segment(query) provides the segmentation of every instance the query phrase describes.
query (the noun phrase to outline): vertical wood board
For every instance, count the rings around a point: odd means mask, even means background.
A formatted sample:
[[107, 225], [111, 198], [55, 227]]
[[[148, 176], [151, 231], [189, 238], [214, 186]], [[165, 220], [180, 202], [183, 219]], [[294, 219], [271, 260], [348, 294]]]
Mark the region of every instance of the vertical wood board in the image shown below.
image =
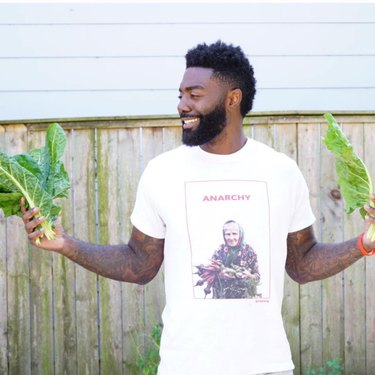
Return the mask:
[[[304, 374], [307, 369], [322, 364], [322, 332], [321, 321], [322, 317], [321, 304], [321, 282], [313, 282], [300, 287], [300, 308], [301, 320], [300, 324], [301, 340], [300, 357], [301, 355], [301, 374]], [[309, 188], [311, 205], [317, 220], [314, 226], [315, 233], [319, 239], [320, 226], [319, 217], [319, 186], [320, 134], [319, 127], [313, 124], [304, 123], [298, 125], [298, 164]]]
[[[365, 259], [365, 267], [366, 273], [365, 278], [366, 308], [365, 312], [366, 316], [366, 368], [367, 374], [375, 373], [375, 356], [372, 354], [375, 353], [375, 292], [374, 294], [375, 286], [375, 261], [374, 256]], [[374, 148], [375, 140], [375, 122], [372, 122], [364, 124], [364, 159], [372, 179], [373, 184], [375, 184], [375, 152]]]
[[[98, 166], [97, 170], [98, 190], [98, 242], [105, 245], [119, 243], [118, 206], [118, 202], [116, 198], [118, 195], [118, 130], [97, 130], [97, 156]], [[122, 344], [122, 306], [121, 302], [122, 298], [121, 282], [99, 277], [99, 286], [100, 316], [99, 314], [100, 339], [101, 373], [122, 374], [123, 351]]]
[[[77, 338], [79, 334], [79, 328], [76, 321], [76, 295], [75, 282], [76, 284], [75, 271], [76, 267], [74, 263], [61, 255], [53, 253], [53, 275], [54, 297], [54, 333], [55, 363], [55, 370], [56, 374], [65, 374], [78, 375], [77, 363], [78, 359]], [[62, 205], [61, 220], [66, 233], [72, 235], [74, 232], [73, 214], [74, 192], [73, 164], [75, 149], [73, 140], [75, 132], [66, 130], [67, 144], [62, 158], [64, 165], [69, 177], [71, 186], [68, 199], [61, 200]]]
[[[7, 220], [4, 216], [2, 210], [0, 210], [0, 374], [7, 374], [8, 370], [7, 356], [8, 356], [8, 316], [7, 281], [7, 235], [6, 237], [7, 229]], [[5, 127], [0, 126], [0, 149], [5, 151], [6, 141]]]
[[[95, 193], [95, 186], [94, 181], [95, 173], [95, 162], [94, 157], [95, 153], [94, 134], [94, 130], [76, 130], [72, 139], [74, 152], [73, 157], [73, 173], [74, 199], [74, 236], [84, 241], [95, 243], [96, 239]], [[99, 353], [98, 328], [97, 275], [84, 269], [78, 265], [75, 270], [76, 274], [76, 311], [78, 363], [78, 374], [88, 374], [93, 375], [99, 373]]]
[[[363, 258], [344, 271], [344, 327], [345, 363], [345, 369], [348, 374], [354, 373], [359, 374], [366, 373], [366, 299], [365, 280], [366, 276], [365, 259]], [[354, 151], [358, 154], [360, 158], [364, 159], [363, 138], [364, 133], [362, 124], [344, 124], [343, 129], [352, 144]], [[358, 212], [344, 216], [344, 239], [346, 240], [357, 237], [364, 229], [364, 224]]]
[[[23, 223], [18, 217], [12, 216], [7, 219], [6, 233], [7, 241], [7, 258], [8, 312], [8, 337], [9, 351], [8, 356], [9, 366], [8, 368], [9, 374], [31, 374], [31, 344], [30, 321], [30, 290], [29, 247]], [[14, 125], [6, 128], [6, 149], [8, 154], [12, 155], [27, 152], [27, 128], [23, 125]]]
[[[136, 195], [136, 191], [139, 179], [141, 175], [141, 133], [140, 129], [136, 128], [135, 129], [119, 130], [118, 139], [118, 146], [117, 150], [118, 162], [117, 166], [118, 170], [118, 215], [120, 228], [119, 239], [120, 243], [127, 243], [130, 237], [132, 227], [130, 219]], [[144, 353], [144, 339], [145, 325], [144, 318], [145, 314], [144, 293], [144, 287], [134, 284], [126, 283], [122, 283], [122, 313], [123, 329], [122, 333], [123, 349], [123, 374], [136, 374], [140, 372], [136, 367], [137, 356]]]
[[[31, 348], [31, 374], [49, 374], [54, 372], [54, 353], [53, 330], [53, 307], [52, 290], [53, 286], [52, 277], [53, 272], [52, 267], [52, 254], [38, 249], [31, 245], [29, 245], [30, 258], [29, 262], [30, 266], [30, 278], [29, 282], [30, 294]], [[28, 132], [28, 150], [35, 148], [40, 148], [45, 146], [46, 132], [38, 132], [32, 133]]]
[[[323, 242], [330, 243], [343, 241], [343, 201], [338, 186], [334, 158], [332, 152], [328, 151], [324, 144], [320, 142], [321, 151], [320, 160], [320, 181], [321, 203], [321, 219], [322, 223], [321, 240]], [[333, 358], [344, 358], [344, 322], [343, 297], [344, 293], [343, 284], [343, 272], [322, 281], [323, 293], [322, 305], [323, 323], [323, 360], [327, 361]], [[321, 135], [325, 137], [327, 124], [321, 124]]]
[[[299, 285], [294, 281], [285, 273], [284, 289], [283, 310], [282, 309], [285, 328], [291, 348], [293, 361], [295, 366], [294, 371], [297, 375], [300, 371], [300, 317], [299, 294]], [[296, 161], [297, 157], [297, 125], [292, 123], [293, 124], [281, 125], [275, 125], [274, 140], [274, 146], [276, 150], [285, 154]]]

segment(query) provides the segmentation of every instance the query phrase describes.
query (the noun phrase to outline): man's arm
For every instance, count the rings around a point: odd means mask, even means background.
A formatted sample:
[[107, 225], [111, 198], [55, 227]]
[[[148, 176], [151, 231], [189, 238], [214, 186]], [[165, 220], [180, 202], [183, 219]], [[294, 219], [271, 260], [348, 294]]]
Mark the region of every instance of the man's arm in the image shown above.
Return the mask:
[[[134, 227], [128, 244], [114, 245], [97, 245], [78, 240], [64, 234], [63, 228], [58, 221], [55, 228], [56, 236], [56, 240], [47, 240], [43, 235], [43, 229], [38, 229], [38, 226], [46, 219], [34, 217], [40, 211], [36, 208], [26, 211], [22, 202], [23, 219], [30, 242], [35, 246], [42, 249], [59, 253], [63, 255], [85, 268], [102, 276], [116, 280], [141, 284], [145, 284], [153, 279], [159, 270], [164, 258], [164, 239], [158, 239], [146, 235]], [[35, 242], [39, 237], [40, 243]]]
[[131, 237], [127, 245], [96, 245], [78, 240], [70, 237], [65, 237], [65, 245], [62, 254], [83, 267], [102, 276], [116, 280], [141, 284], [145, 284], [152, 280], [158, 272], [163, 261], [164, 247], [164, 239], [157, 239], [146, 235], [133, 226]]
[[[344, 270], [363, 256], [358, 247], [356, 238], [345, 242], [328, 244], [326, 243], [320, 243], [316, 240], [312, 226], [299, 231], [288, 234], [287, 243], [287, 250], [286, 271], [292, 279], [300, 283], [324, 279]], [[364, 207], [367, 213], [365, 219], [365, 223], [367, 230], [371, 224], [375, 226], [375, 208], [368, 205]], [[375, 242], [371, 242], [364, 235], [363, 240], [363, 246], [369, 252], [375, 248]], [[375, 195], [371, 195], [371, 199], [375, 204]]]
[[318, 243], [315, 238], [314, 232], [311, 226], [300, 231], [289, 234], [287, 240], [288, 253], [286, 263], [286, 271], [291, 278], [299, 283], [304, 283], [324, 279], [336, 274], [348, 267], [363, 256], [358, 249], [356, 239], [353, 239], [345, 242], [332, 244]]

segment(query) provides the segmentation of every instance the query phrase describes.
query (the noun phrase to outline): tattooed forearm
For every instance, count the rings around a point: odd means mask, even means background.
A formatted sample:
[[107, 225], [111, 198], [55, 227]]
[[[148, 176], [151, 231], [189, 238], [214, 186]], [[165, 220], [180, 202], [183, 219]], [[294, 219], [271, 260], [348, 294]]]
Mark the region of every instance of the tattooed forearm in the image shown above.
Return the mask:
[[150, 237], [146, 235], [134, 228], [131, 238], [128, 245], [95, 245], [67, 237], [65, 241], [66, 244], [62, 254], [83, 267], [102, 276], [113, 279], [123, 281], [144, 284], [152, 280], [157, 273], [163, 261], [164, 240]]
[[343, 270], [362, 257], [357, 247], [355, 239], [340, 243], [330, 244], [322, 243], [318, 243], [315, 238], [312, 228], [310, 227], [305, 229], [288, 235], [288, 252], [286, 264], [286, 269], [289, 275], [296, 281], [300, 283], [305, 283], [311, 281], [320, 280], [331, 276]]

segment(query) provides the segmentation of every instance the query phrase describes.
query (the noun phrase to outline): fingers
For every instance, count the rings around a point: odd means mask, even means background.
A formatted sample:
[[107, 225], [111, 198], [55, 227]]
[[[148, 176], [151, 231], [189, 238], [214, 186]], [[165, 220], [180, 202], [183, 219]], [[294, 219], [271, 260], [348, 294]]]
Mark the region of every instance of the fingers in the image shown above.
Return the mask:
[[34, 232], [37, 227], [45, 221], [45, 217], [43, 216], [38, 216], [40, 217], [35, 217], [31, 220], [25, 222], [25, 227], [27, 232], [30, 233]]
[[21, 198], [21, 210], [23, 214], [22, 217], [29, 240], [33, 242], [38, 238], [43, 236], [44, 229], [40, 227], [36, 228], [45, 221], [45, 217], [40, 215], [40, 210], [36, 207], [26, 211], [24, 198]]
[[23, 211], [22, 220], [24, 221], [25, 225], [32, 220], [35, 216], [36, 215], [40, 212], [39, 208], [33, 208], [29, 210], [25, 211], [27, 210], [23, 207]]
[[34, 246], [40, 246], [36, 242], [37, 239], [41, 239], [42, 238], [44, 233], [44, 229], [42, 228], [39, 229], [34, 231], [30, 233], [28, 233], [28, 238]]
[[21, 197], [20, 204], [21, 208], [21, 212], [24, 214], [26, 211], [25, 205], [25, 201], [24, 197]]
[[371, 220], [375, 220], [375, 208], [370, 206], [371, 205], [365, 205], [364, 208], [367, 213], [367, 217]]
[[[373, 230], [373, 228], [375, 225], [375, 207], [372, 206], [375, 206], [375, 194], [372, 194], [370, 197], [371, 201], [373, 202], [370, 206], [370, 204], [364, 206], [364, 210], [366, 211], [365, 222], [365, 224], [366, 232], [370, 230]], [[373, 234], [371, 234], [370, 237], [373, 238]], [[373, 244], [369, 247], [372, 248], [373, 248]]]

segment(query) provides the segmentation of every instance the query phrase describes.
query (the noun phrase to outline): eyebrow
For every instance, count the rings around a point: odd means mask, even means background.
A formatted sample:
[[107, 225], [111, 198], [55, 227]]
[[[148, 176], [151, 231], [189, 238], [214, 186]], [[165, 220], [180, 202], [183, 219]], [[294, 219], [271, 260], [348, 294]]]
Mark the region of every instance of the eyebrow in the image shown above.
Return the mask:
[[[187, 87], [186, 86], [185, 91], [191, 91], [195, 89], [205, 89], [205, 87], [201, 85], [194, 85], [192, 86]], [[179, 89], [179, 92], [182, 92], [181, 86]]]

